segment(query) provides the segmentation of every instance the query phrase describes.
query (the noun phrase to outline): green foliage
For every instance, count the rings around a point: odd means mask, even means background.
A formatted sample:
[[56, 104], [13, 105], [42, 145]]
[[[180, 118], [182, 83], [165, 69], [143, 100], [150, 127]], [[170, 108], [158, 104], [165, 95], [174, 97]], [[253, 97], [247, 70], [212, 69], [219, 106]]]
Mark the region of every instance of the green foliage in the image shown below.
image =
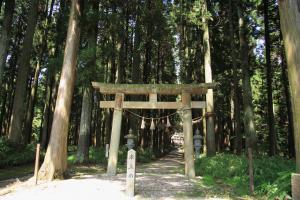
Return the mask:
[[196, 0], [193, 5], [192, 8], [192, 9], [188, 14], [188, 18], [190, 21], [192, 23], [199, 26], [200, 27], [204, 25], [202, 19], [205, 18], [207, 20], [211, 20], [213, 19], [211, 13], [202, 8], [205, 6], [203, 0]]
[[147, 149], [143, 150], [144, 149], [138, 149], [137, 152], [137, 162], [143, 163], [147, 163], [152, 161], [153, 159], [154, 161], [154, 155], [151, 150]]
[[[100, 148], [90, 147], [89, 152], [89, 163], [96, 164], [107, 164], [107, 160], [105, 157], [105, 148]], [[146, 150], [138, 149], [137, 152], [137, 162], [142, 163], [146, 163], [150, 162], [154, 159], [154, 155], [153, 154], [150, 150]], [[67, 159], [69, 164], [76, 164], [80, 158], [77, 157], [77, 147], [75, 146], [70, 146], [69, 148], [68, 146], [69, 155]], [[118, 157], [118, 164], [120, 165], [124, 165], [126, 164], [127, 156], [127, 151], [128, 151], [126, 146], [122, 146], [119, 150]]]
[[16, 166], [29, 163], [34, 161], [35, 157], [35, 146], [34, 144], [30, 144], [28, 145], [24, 148], [16, 149], [13, 145], [9, 144], [9, 143], [5, 138], [1, 137], [0, 140], [0, 168], [8, 167], [12, 166]]
[[[239, 195], [247, 195], [249, 186], [247, 158], [244, 156], [238, 156], [230, 154], [219, 154], [214, 157], [204, 157], [197, 160], [195, 166], [197, 175], [204, 176], [204, 184], [210, 186], [219, 180], [225, 184], [232, 187], [234, 192]], [[290, 194], [290, 187], [291, 174], [294, 170], [295, 163], [291, 160], [284, 159], [280, 157], [260, 157], [255, 159], [254, 160], [254, 174], [255, 194], [261, 196], [266, 196], [270, 199], [278, 198], [283, 199]]]
[[127, 157], [127, 147], [125, 146], [123, 146], [119, 148], [118, 157], [118, 164], [123, 165], [127, 164], [126, 163]]
[[[101, 148], [97, 148], [91, 147], [89, 150], [89, 163], [97, 164], [106, 163], [105, 154], [105, 149]], [[75, 164], [81, 159], [77, 157], [77, 147], [75, 146], [70, 146], [72, 147], [68, 147], [69, 152], [70, 152], [68, 157], [67, 159], [69, 164]]]
[[[142, 163], [146, 163], [151, 162], [154, 158], [154, 157], [153, 153], [149, 150], [148, 149], [146, 150], [138, 149], [136, 153], [137, 158], [137, 162]], [[128, 150], [126, 146], [122, 146], [119, 150], [118, 161], [119, 164], [126, 164], [127, 156], [127, 152]]]

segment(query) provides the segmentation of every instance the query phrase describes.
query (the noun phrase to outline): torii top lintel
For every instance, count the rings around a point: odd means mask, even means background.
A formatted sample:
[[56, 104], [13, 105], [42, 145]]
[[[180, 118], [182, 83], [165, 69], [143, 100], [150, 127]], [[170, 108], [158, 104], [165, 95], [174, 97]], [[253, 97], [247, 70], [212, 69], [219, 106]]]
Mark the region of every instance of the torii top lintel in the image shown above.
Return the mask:
[[176, 95], [184, 93], [184, 92], [196, 95], [205, 94], [206, 94], [208, 89], [213, 89], [215, 88], [217, 84], [216, 83], [212, 83], [190, 84], [109, 84], [94, 82], [92, 82], [92, 86], [101, 93], [104, 94], [113, 94], [120, 93], [132, 95], [147, 95], [153, 93], [165, 95]]

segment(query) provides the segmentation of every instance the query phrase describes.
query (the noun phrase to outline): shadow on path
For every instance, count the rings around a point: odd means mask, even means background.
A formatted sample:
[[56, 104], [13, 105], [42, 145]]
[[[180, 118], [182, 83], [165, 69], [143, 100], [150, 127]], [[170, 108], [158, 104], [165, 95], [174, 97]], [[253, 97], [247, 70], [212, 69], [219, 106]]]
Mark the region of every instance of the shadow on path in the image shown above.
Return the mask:
[[179, 195], [182, 196], [187, 193], [193, 193], [196, 189], [195, 182], [198, 179], [189, 180], [185, 177], [184, 172], [184, 165], [183, 154], [177, 151], [173, 151], [168, 155], [154, 162], [147, 164], [142, 165], [137, 167], [137, 172], [136, 187], [137, 197], [155, 199], [170, 199], [178, 197]]

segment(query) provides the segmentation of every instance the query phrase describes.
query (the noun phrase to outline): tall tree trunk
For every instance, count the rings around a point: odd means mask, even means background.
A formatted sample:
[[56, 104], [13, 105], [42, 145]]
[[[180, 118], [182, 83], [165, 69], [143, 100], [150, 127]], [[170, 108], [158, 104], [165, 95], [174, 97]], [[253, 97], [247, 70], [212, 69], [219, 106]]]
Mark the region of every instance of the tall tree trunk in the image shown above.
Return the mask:
[[41, 137], [40, 139], [41, 143], [41, 147], [42, 149], [46, 149], [47, 145], [48, 130], [49, 122], [50, 104], [51, 100], [51, 91], [52, 85], [51, 76], [53, 76], [48, 73], [50, 73], [49, 69], [47, 73], [46, 86], [46, 92], [44, 109], [43, 114], [43, 119], [41, 129]]
[[[288, 142], [288, 156], [291, 158], [295, 158], [295, 151], [294, 132], [293, 117], [291, 101], [290, 84], [288, 78], [288, 74], [286, 58], [285, 52], [284, 43], [282, 42], [280, 46], [280, 56], [282, 61], [281, 64], [281, 77], [285, 98], [287, 115], [286, 115], [288, 122], [287, 126], [288, 126], [287, 136]], [[276, 24], [276, 28], [281, 31], [280, 32], [280, 41], [283, 41], [282, 31], [281, 30], [280, 23], [280, 19]], [[277, 13], [278, 11], [278, 17], [280, 17], [279, 10], [278, 8]]]
[[40, 62], [38, 61], [36, 65], [36, 67], [33, 79], [32, 86], [29, 98], [28, 106], [26, 116], [24, 132], [24, 142], [25, 144], [30, 142], [32, 131], [32, 125], [34, 110], [34, 106], [36, 101], [36, 97], [38, 84], [38, 80], [40, 72], [41, 67], [40, 66]]
[[233, 71], [232, 69], [233, 77], [233, 90], [234, 96], [233, 94], [234, 108], [234, 124], [235, 142], [235, 151], [237, 155], [241, 154], [242, 150], [242, 142], [241, 121], [240, 107], [239, 90], [239, 80], [240, 80], [238, 71], [237, 66], [237, 56], [235, 44], [235, 36], [233, 27], [233, 11], [236, 7], [232, 0], [230, 0], [230, 6], [229, 10], [230, 12], [229, 16], [230, 20], [229, 25], [231, 41], [231, 55], [232, 63]]
[[[214, 113], [214, 104], [213, 91], [212, 89], [208, 89], [206, 96], [207, 111], [206, 114], [206, 123], [207, 123], [206, 127], [207, 131], [206, 134], [207, 154], [208, 156], [212, 156], [216, 154], [215, 134]], [[203, 35], [204, 57], [205, 77], [205, 81], [206, 83], [210, 83], [213, 81], [212, 76], [211, 60], [209, 32], [208, 22], [206, 14], [208, 12], [206, 0], [204, 0], [203, 3], [203, 10], [204, 16], [202, 17], [203, 27], [203, 31], [204, 31]]]
[[[146, 25], [146, 30], [145, 52], [145, 59], [143, 67], [143, 83], [146, 84], [150, 83], [151, 79], [150, 80], [151, 72], [151, 63], [152, 45], [152, 27], [150, 23], [148, 22]], [[145, 2], [146, 6], [146, 8], [150, 13], [151, 7], [152, 9], [152, 4], [150, 0], [146, 0]]]
[[[97, 44], [98, 26], [99, 6], [99, 2], [97, 1], [91, 0], [90, 5], [91, 3], [91, 9], [93, 14], [90, 20], [89, 24], [90, 24], [88, 32], [89, 31], [90, 32], [88, 42], [89, 48], [93, 49], [92, 53], [92, 56], [89, 62], [90, 63], [89, 65], [95, 68], [96, 68], [97, 54]], [[94, 119], [92, 118], [94, 123], [93, 124], [94, 130], [91, 130], [91, 133], [94, 133], [94, 136], [92, 135], [95, 139], [95, 143], [93, 144], [98, 147], [100, 147], [101, 146], [100, 141], [101, 131], [100, 133], [101, 124], [100, 117], [100, 113], [99, 109], [98, 102], [94, 102], [94, 99], [98, 100], [97, 96], [92, 93], [91, 96], [93, 96], [92, 103], [92, 114], [94, 109]], [[95, 106], [93, 110], [93, 105], [95, 105]]]
[[[132, 83], [134, 83], [136, 84], [141, 82], [141, 70], [140, 66], [141, 60], [141, 55], [140, 57], [141, 51], [140, 47], [141, 41], [141, 18], [140, 7], [139, 5], [140, 1], [138, 1], [137, 7], [136, 22], [134, 32], [135, 37], [134, 41], [133, 54], [133, 63], [131, 71], [131, 75]], [[139, 123], [136, 117], [132, 117], [134, 118], [130, 118], [130, 126], [133, 132], [133, 133], [137, 135], [139, 127], [138, 128]], [[133, 101], [137, 101], [141, 98], [137, 97], [132, 97], [131, 100]]]
[[23, 38], [23, 33], [22, 35], [20, 30], [16, 35], [16, 40], [12, 48], [12, 54], [10, 59], [9, 60], [9, 65], [11, 69], [8, 74], [7, 83], [8, 87], [6, 91], [5, 92], [8, 97], [7, 103], [5, 107], [5, 112], [3, 113], [0, 114], [3, 115], [4, 115], [1, 123], [5, 135], [8, 135], [10, 122], [10, 118], [12, 109], [13, 99], [15, 91], [14, 85], [16, 72], [16, 65], [19, 53], [19, 48], [21, 41]]
[[185, 7], [185, 2], [186, 1], [182, 0], [180, 2], [180, 36], [179, 51], [180, 69], [181, 75], [184, 82], [187, 83], [186, 81], [187, 77], [186, 60], [186, 56], [185, 52], [187, 44], [186, 39], [186, 20], [184, 19]]
[[[49, 141], [54, 109], [56, 100], [58, 83], [59, 81], [59, 74], [57, 73], [56, 66], [54, 65], [50, 65], [47, 70], [47, 83], [44, 108], [43, 117], [43, 121], [41, 129], [41, 148], [46, 149]], [[54, 57], [59, 60], [60, 54], [60, 53], [63, 47], [62, 46], [64, 38], [64, 19], [67, 11], [66, 7], [66, 1], [60, 1], [60, 6], [59, 13], [56, 26], [57, 35], [55, 39], [55, 48]]]
[[294, 158], [295, 156], [295, 149], [294, 134], [293, 115], [291, 101], [291, 96], [289, 88], [289, 83], [288, 76], [286, 59], [284, 53], [284, 46], [282, 46], [281, 55], [282, 60], [281, 67], [282, 80], [283, 84], [285, 97], [287, 110], [288, 128], [287, 139], [288, 137], [288, 153], [290, 158]]
[[[77, 159], [81, 163], [87, 162], [89, 158], [89, 149], [91, 132], [93, 103], [92, 98], [92, 92], [90, 87], [90, 83], [91, 79], [87, 78], [85, 85], [83, 89], [83, 93], [82, 106], [80, 122], [80, 127], [78, 143]], [[96, 68], [96, 58], [97, 36], [97, 26], [98, 22], [97, 20], [97, 16], [99, 5], [96, 1], [86, 1], [86, 7], [88, 7], [88, 12], [92, 14], [89, 16], [85, 15], [85, 19], [91, 19], [86, 21], [88, 22], [87, 30], [89, 33], [87, 41], [88, 41], [88, 47], [92, 53], [91, 57], [87, 61], [87, 66], [89, 67]]]
[[[4, 71], [7, 55], [10, 38], [11, 32], [11, 28], [13, 17], [14, 10], [15, 6], [15, 0], [6, 0], [5, 2], [5, 6], [3, 22], [1, 35], [0, 38], [0, 86], [2, 86], [3, 80]], [[3, 90], [0, 90], [0, 96], [2, 92], [1, 91]]]
[[295, 142], [296, 164], [296, 168], [297, 173], [300, 173], [300, 42], [299, 38], [300, 32], [300, 25], [299, 21], [300, 17], [300, 1], [284, 0], [280, 0], [279, 3], [280, 19], [281, 25], [281, 29], [286, 52], [287, 63], [288, 67], [288, 75], [290, 84], [291, 98], [292, 107], [293, 115], [294, 134]]
[[28, 106], [25, 123], [24, 134], [24, 140], [29, 143], [30, 141], [31, 136], [32, 132], [32, 123], [34, 115], [34, 107], [36, 102], [38, 85], [39, 81], [39, 77], [41, 69], [41, 63], [43, 62], [43, 58], [44, 54], [47, 50], [47, 41], [48, 37], [49, 25], [51, 22], [53, 9], [55, 1], [56, 0], [52, 0], [50, 6], [50, 11], [47, 17], [48, 10], [48, 6], [47, 5], [45, 11], [46, 19], [45, 24], [45, 28], [44, 32], [42, 36], [42, 42], [41, 47], [38, 54], [38, 58], [35, 70], [33, 81], [31, 85], [31, 91], [29, 99]]
[[243, 15], [242, 14], [241, 6], [240, 5], [238, 9], [239, 21], [239, 29], [240, 51], [240, 56], [242, 72], [243, 77], [242, 78], [243, 95], [244, 117], [244, 128], [245, 134], [247, 138], [247, 146], [248, 148], [252, 148], [257, 145], [256, 144], [255, 126], [254, 121], [254, 117], [252, 101], [252, 93], [250, 80], [249, 67], [249, 61], [248, 48], [245, 29], [246, 25], [246, 23]]
[[80, 129], [78, 144], [77, 158], [79, 163], [83, 163], [88, 161], [89, 157], [89, 144], [91, 127], [91, 123], [92, 105], [92, 99], [91, 90], [89, 87], [85, 87], [83, 93], [82, 108], [81, 112]]
[[276, 145], [277, 147], [276, 140], [276, 136], [274, 124], [274, 116], [273, 105], [272, 84], [272, 75], [271, 54], [271, 43], [270, 39], [269, 22], [269, 0], [264, 0], [264, 17], [265, 37], [265, 57], [266, 65], [267, 81], [267, 85], [268, 105], [268, 117], [269, 137], [269, 155], [273, 157], [276, 153]]
[[72, 0], [71, 11], [69, 19], [69, 23], [63, 64], [61, 77], [58, 92], [53, 121], [50, 140], [46, 153], [44, 161], [41, 168], [39, 172], [39, 178], [44, 179], [51, 180], [55, 178], [62, 178], [67, 168], [67, 140], [71, 107], [73, 93], [74, 89], [76, 68], [80, 34], [81, 0]]
[[[9, 97], [9, 96], [8, 92], [5, 92], [2, 98], [3, 98], [2, 102], [2, 106], [0, 112], [0, 137], [2, 134], [5, 135], [5, 131], [3, 123], [3, 120], [6, 113], [7, 115], [6, 109], [7, 105], [6, 105], [8, 101]], [[5, 91], [8, 91], [8, 84], [5, 84]]]
[[31, 3], [28, 20], [28, 23], [21, 53], [21, 55], [18, 60], [18, 70], [17, 75], [16, 88], [14, 100], [10, 126], [8, 138], [10, 142], [18, 144], [19, 142], [25, 143], [25, 140], [22, 141], [22, 131], [23, 123], [25, 112], [25, 105], [26, 93], [28, 78], [30, 67], [31, 50], [33, 45], [33, 38], [37, 21], [37, 17], [38, 7], [39, 0], [32, 0]]

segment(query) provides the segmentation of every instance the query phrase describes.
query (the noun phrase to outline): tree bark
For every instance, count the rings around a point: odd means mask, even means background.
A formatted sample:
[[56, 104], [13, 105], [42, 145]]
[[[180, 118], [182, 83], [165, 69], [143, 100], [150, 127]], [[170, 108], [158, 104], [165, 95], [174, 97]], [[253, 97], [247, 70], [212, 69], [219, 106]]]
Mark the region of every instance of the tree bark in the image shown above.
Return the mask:
[[89, 157], [89, 145], [91, 126], [92, 103], [92, 99], [91, 90], [89, 87], [85, 87], [83, 93], [82, 108], [81, 112], [80, 129], [78, 144], [77, 159], [79, 163], [84, 163], [88, 161]]
[[[212, 89], [208, 89], [206, 96], [206, 105], [207, 103], [206, 114], [206, 127], [207, 131], [206, 134], [207, 154], [208, 156], [212, 156], [216, 154], [215, 136], [214, 109], [214, 104], [213, 91]], [[210, 47], [209, 34], [208, 20], [207, 19], [206, 14], [208, 12], [207, 5], [207, 1], [205, 0], [203, 2], [203, 13], [205, 13], [205, 14], [202, 18], [204, 32], [203, 35], [204, 57], [205, 75], [205, 82], [208, 83], [212, 83], [213, 79], [212, 78], [211, 57]]]
[[288, 69], [288, 75], [290, 83], [291, 99], [293, 115], [294, 135], [295, 142], [296, 164], [296, 172], [300, 174], [300, 42], [299, 38], [300, 32], [300, 1], [284, 0], [280, 0], [279, 3], [280, 18], [282, 35], [285, 47]]
[[16, 86], [15, 95], [13, 104], [13, 108], [8, 138], [10, 142], [17, 144], [21, 143], [25, 143], [22, 137], [22, 133], [23, 123], [25, 112], [25, 103], [28, 77], [30, 69], [30, 65], [31, 51], [33, 44], [33, 38], [37, 21], [38, 3], [40, 2], [37, 0], [32, 0], [28, 19], [28, 23], [24, 40], [22, 51], [17, 63], [19, 67], [18, 68]]
[[72, 99], [74, 89], [76, 68], [80, 34], [81, 0], [72, 0], [71, 11], [69, 21], [68, 31], [63, 64], [61, 77], [58, 90], [58, 94], [55, 108], [53, 121], [50, 140], [46, 153], [44, 162], [39, 172], [39, 176], [41, 179], [52, 180], [55, 178], [62, 178], [66, 172], [67, 166], [67, 139]]
[[240, 51], [240, 56], [242, 72], [243, 77], [242, 78], [243, 95], [244, 117], [244, 124], [245, 134], [247, 138], [247, 148], [252, 148], [257, 145], [256, 144], [255, 126], [254, 121], [254, 117], [252, 101], [252, 93], [250, 80], [249, 67], [249, 61], [248, 48], [245, 29], [246, 25], [246, 24], [245, 20], [243, 15], [242, 17], [242, 12], [241, 7], [238, 8], [239, 22], [239, 29]]
[[272, 75], [271, 54], [271, 43], [270, 39], [269, 22], [269, 4], [268, 0], [264, 0], [263, 5], [264, 3], [264, 13], [265, 41], [265, 56], [266, 66], [267, 82], [267, 86], [268, 106], [268, 118], [269, 138], [269, 155], [273, 157], [276, 153], [276, 145], [277, 147], [276, 140], [276, 136], [274, 124], [274, 116], [273, 105], [272, 84]]
[[[14, 10], [15, 6], [15, 0], [6, 0], [5, 2], [5, 6], [3, 22], [2, 30], [0, 38], [0, 86], [2, 85], [5, 65], [7, 56], [8, 49], [10, 38], [11, 32], [11, 28], [13, 17]], [[0, 90], [0, 94], [1, 96], [1, 92]]]

